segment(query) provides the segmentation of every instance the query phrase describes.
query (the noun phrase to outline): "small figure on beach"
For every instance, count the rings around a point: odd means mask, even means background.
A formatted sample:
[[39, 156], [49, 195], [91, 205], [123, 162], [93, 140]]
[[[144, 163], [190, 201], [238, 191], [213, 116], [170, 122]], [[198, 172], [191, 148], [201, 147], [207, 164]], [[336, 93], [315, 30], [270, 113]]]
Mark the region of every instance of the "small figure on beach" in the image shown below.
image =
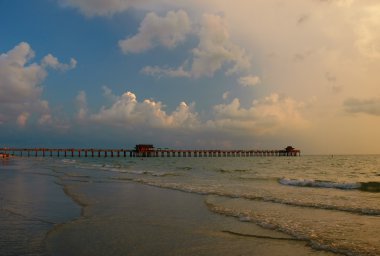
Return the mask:
[[0, 158], [5, 159], [6, 159], [10, 158], [10, 154], [4, 153], [0, 153]]

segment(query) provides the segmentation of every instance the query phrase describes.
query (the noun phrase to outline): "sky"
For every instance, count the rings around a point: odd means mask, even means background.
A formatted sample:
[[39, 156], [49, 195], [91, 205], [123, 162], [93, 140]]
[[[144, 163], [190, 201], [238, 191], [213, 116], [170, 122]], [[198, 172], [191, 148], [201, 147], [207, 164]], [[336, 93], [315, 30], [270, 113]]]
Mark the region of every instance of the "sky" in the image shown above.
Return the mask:
[[0, 1], [0, 147], [85, 147], [130, 148], [139, 143], [149, 143], [159, 147], [203, 149], [281, 149], [290, 144], [307, 154], [380, 154], [380, 4], [378, 0], [192, 0], [4, 0]]

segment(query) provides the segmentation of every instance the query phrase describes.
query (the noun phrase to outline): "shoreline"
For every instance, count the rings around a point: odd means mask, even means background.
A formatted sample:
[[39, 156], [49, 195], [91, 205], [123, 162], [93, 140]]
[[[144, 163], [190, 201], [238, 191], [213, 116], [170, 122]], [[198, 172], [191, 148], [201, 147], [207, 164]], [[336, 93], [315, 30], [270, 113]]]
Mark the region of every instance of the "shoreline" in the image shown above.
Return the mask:
[[[47, 235], [46, 240], [47, 250], [50, 255], [100, 255], [111, 252], [117, 255], [155, 255], [159, 250], [162, 255], [238, 255], [334, 255], [327, 252], [316, 251], [306, 246], [306, 242], [298, 240], [280, 232], [261, 228], [253, 223], [242, 222], [235, 218], [229, 217], [211, 212], [207, 207], [205, 203], [207, 196], [132, 182], [109, 182], [105, 183], [81, 183], [75, 186], [61, 184], [66, 196], [81, 207], [81, 217], [59, 225], [59, 228], [53, 228]], [[91, 246], [96, 240], [99, 246]], [[92, 200], [91, 205], [87, 200]]]

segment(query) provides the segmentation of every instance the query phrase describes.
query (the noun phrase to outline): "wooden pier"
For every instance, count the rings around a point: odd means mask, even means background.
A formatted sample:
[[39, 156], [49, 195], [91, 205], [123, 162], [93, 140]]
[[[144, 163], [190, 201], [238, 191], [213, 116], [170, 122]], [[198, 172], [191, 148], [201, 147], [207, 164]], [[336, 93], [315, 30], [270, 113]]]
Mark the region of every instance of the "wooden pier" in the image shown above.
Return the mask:
[[278, 150], [220, 150], [216, 149], [212, 150], [198, 149], [192, 150], [170, 149], [156, 149], [151, 145], [142, 144], [136, 145], [135, 149], [105, 149], [83, 148], [0, 148], [0, 154], [23, 157], [62, 157], [66, 158], [73, 157], [87, 157], [91, 158], [98, 157], [171, 157], [270, 157], [293, 156], [300, 156], [300, 150], [294, 148], [290, 146], [284, 149]]

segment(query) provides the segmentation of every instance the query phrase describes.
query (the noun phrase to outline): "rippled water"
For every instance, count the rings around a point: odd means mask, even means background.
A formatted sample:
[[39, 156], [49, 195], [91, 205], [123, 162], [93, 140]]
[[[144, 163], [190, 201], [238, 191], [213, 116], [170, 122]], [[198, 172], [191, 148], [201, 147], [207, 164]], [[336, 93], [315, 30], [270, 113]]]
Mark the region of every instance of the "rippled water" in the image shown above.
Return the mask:
[[[52, 228], [51, 224], [65, 222], [73, 216], [48, 212], [47, 217], [37, 212], [44, 206], [39, 200], [21, 209], [10, 208], [12, 200], [22, 200], [23, 196], [29, 199], [31, 195], [19, 195], [14, 199], [9, 196], [14, 189], [2, 186], [10, 179], [23, 179], [22, 176], [34, 177], [31, 173], [45, 176], [44, 185], [37, 185], [41, 188], [48, 186], [57, 186], [56, 193], [63, 193], [61, 188], [68, 194], [72, 193], [69, 185], [80, 186], [91, 183], [114, 182], [142, 183], [163, 188], [204, 195], [204, 203], [211, 212], [234, 217], [242, 222], [260, 226], [266, 229], [279, 231], [295, 239], [305, 241], [310, 247], [320, 250], [347, 255], [380, 255], [380, 238], [378, 234], [380, 227], [380, 156], [371, 155], [367, 156], [322, 156], [276, 157], [198, 158], [101, 158], [87, 159], [83, 158], [63, 159], [22, 159], [12, 166], [2, 166], [0, 180], [2, 187], [0, 191], [1, 217], [6, 218], [13, 212], [12, 218], [17, 218], [18, 215], [35, 216], [27, 221], [40, 221], [40, 225], [48, 227], [36, 228], [37, 233]], [[70, 196], [80, 204], [97, 198], [79, 198], [84, 195]], [[51, 200], [54, 195], [42, 196], [43, 192], [35, 190], [36, 195], [41, 197], [43, 202]], [[9, 172], [13, 169], [24, 170], [22, 175], [15, 176], [3, 171]], [[77, 209], [68, 201], [66, 206], [73, 215]], [[6, 227], [7, 223], [1, 219], [1, 225]], [[34, 209], [36, 213], [28, 213]]]

